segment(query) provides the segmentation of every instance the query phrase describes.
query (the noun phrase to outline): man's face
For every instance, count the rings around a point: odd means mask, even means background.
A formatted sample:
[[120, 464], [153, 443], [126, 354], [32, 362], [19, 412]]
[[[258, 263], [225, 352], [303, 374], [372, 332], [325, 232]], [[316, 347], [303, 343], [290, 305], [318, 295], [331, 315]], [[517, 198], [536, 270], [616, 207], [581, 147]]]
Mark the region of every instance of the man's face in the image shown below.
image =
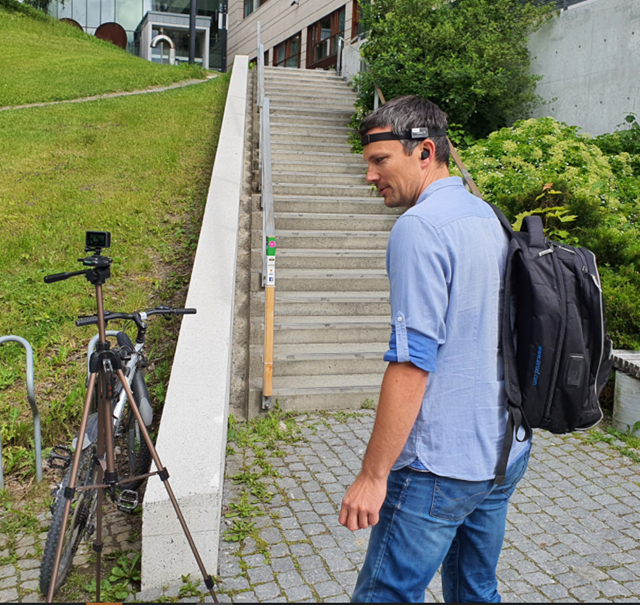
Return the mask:
[[[411, 156], [407, 156], [401, 142], [395, 140], [370, 143], [364, 147], [363, 154], [368, 166], [366, 181], [375, 185], [382, 196], [387, 207], [410, 207], [414, 205], [423, 189], [424, 175], [421, 165], [420, 155], [422, 151], [421, 146], [417, 146]], [[367, 134], [372, 134], [391, 131], [391, 127], [370, 129]]]

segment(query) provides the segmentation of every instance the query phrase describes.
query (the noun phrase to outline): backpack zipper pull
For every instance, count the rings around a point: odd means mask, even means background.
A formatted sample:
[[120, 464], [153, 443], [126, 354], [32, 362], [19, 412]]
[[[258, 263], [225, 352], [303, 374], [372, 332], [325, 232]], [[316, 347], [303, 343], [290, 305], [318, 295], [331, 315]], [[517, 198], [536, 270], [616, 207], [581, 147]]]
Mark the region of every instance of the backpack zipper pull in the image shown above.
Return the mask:
[[538, 253], [538, 256], [541, 257], [548, 254], [553, 253], [554, 251], [552, 247], [550, 247]]

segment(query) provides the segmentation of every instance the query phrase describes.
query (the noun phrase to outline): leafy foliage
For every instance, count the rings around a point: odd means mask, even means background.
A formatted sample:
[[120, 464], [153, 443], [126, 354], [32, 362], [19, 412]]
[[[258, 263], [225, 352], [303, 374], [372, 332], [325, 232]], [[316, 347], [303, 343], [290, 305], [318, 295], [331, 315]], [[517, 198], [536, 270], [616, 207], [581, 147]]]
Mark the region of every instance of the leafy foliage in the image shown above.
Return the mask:
[[503, 128], [461, 152], [463, 160], [486, 199], [501, 207], [510, 220], [516, 221], [530, 214], [542, 214], [548, 237], [567, 243], [587, 247], [598, 256], [607, 311], [608, 326], [616, 347], [640, 349], [640, 311], [637, 304], [640, 294], [640, 233], [637, 223], [640, 210], [640, 130], [633, 116], [624, 124], [631, 127], [595, 139], [551, 118], [532, 119], [518, 122], [511, 128]]
[[377, 0], [363, 6], [363, 24], [369, 34], [360, 51], [371, 67], [372, 74], [364, 72], [358, 78], [360, 117], [373, 107], [374, 81], [382, 91], [387, 100], [401, 95], [416, 94], [429, 98], [447, 112], [450, 120], [466, 133], [479, 137], [507, 124], [509, 120], [524, 116], [537, 101], [533, 86], [539, 78], [529, 72], [530, 58], [526, 43], [528, 34], [537, 29], [550, 13], [550, 7], [541, 7], [532, 1], [512, 0], [468, 0], [453, 2], [442, 0]]

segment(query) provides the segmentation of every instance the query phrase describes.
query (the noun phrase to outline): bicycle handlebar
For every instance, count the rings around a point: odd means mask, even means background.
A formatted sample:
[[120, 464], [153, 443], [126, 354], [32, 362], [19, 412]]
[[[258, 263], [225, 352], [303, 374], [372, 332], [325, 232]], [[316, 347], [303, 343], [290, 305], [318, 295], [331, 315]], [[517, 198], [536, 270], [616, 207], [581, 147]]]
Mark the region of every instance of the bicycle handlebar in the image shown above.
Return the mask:
[[[157, 315], [164, 315], [168, 320], [170, 315], [175, 315], [196, 314], [197, 310], [193, 308], [184, 309], [182, 308], [171, 308], [162, 306], [157, 308], [148, 310], [143, 312], [146, 316]], [[123, 313], [114, 313], [105, 311], [105, 323], [114, 320], [133, 320], [140, 329], [144, 321], [141, 316], [141, 312], [135, 312], [131, 314]], [[81, 327], [91, 325], [97, 325], [98, 319], [96, 315], [92, 316], [79, 318], [76, 322], [76, 326]]]

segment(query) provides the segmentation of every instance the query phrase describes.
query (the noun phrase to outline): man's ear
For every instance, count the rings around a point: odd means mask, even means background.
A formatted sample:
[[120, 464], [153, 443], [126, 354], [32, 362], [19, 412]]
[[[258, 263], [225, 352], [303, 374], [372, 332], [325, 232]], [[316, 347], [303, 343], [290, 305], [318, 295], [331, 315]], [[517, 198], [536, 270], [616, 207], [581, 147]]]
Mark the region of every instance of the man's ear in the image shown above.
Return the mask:
[[420, 160], [426, 160], [435, 156], [435, 145], [431, 139], [425, 139], [421, 145], [421, 151]]

